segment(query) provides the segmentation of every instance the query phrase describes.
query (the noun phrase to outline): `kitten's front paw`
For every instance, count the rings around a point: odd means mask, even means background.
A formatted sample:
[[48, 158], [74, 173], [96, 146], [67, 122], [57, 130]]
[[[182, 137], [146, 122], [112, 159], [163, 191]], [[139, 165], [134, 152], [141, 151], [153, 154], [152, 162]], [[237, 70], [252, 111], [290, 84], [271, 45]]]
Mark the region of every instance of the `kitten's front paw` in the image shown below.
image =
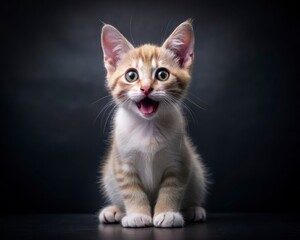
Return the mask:
[[135, 214], [131, 214], [124, 217], [121, 222], [123, 227], [133, 227], [131, 228], [138, 227], [148, 227], [153, 225], [152, 222], [152, 217], [148, 215], [139, 213], [133, 213]]
[[196, 206], [197, 207], [191, 207], [183, 211], [183, 214], [186, 221], [195, 222], [204, 222], [206, 219], [206, 212], [204, 208]]
[[183, 227], [184, 225], [184, 220], [180, 212], [162, 212], [154, 217], [154, 221], [153, 222], [155, 227]]
[[120, 222], [123, 217], [125, 216], [124, 212], [117, 206], [109, 206], [105, 208], [100, 212], [99, 217], [100, 223], [113, 223]]

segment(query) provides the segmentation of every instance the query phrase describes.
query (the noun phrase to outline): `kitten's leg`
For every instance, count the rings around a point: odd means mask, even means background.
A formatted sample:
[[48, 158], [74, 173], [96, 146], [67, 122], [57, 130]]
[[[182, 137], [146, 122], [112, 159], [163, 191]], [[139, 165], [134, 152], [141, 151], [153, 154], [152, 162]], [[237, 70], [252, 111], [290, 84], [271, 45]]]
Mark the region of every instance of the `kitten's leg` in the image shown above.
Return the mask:
[[184, 221], [183, 217], [179, 211], [185, 188], [185, 184], [178, 179], [182, 179], [182, 175], [180, 178], [178, 173], [170, 172], [165, 175], [159, 191], [158, 199], [155, 207], [154, 216], [154, 226], [159, 227], [184, 227]]
[[100, 223], [113, 223], [120, 222], [121, 220], [125, 215], [125, 214], [121, 209], [119, 206], [115, 205], [111, 205], [111, 206], [106, 207], [100, 211], [99, 217]]
[[126, 215], [121, 222], [123, 227], [146, 227], [152, 225], [152, 221], [150, 204], [147, 196], [144, 191], [140, 180], [135, 170], [133, 165], [127, 163], [122, 165], [122, 167], [116, 173], [117, 177], [116, 179], [119, 185], [123, 198], [126, 211]]
[[191, 207], [183, 210], [182, 212], [185, 220], [191, 222], [202, 222], [206, 220], [206, 212], [204, 208], [197, 206], [193, 207]]

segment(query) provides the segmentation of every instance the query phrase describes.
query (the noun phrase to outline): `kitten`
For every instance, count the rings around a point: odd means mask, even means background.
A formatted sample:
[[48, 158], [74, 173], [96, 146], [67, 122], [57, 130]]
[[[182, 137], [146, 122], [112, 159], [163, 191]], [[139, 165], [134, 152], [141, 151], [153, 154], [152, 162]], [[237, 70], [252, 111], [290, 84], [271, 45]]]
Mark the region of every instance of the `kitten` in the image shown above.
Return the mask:
[[107, 85], [117, 105], [111, 137], [111, 147], [102, 169], [102, 183], [103, 189], [111, 204], [100, 211], [99, 218], [101, 223], [108, 223], [121, 222], [123, 227], [144, 227], [148, 226], [163, 227], [184, 227], [184, 219], [188, 221], [205, 221], [205, 211], [202, 207], [206, 192], [206, 176], [204, 167], [185, 130], [185, 122], [181, 108], [181, 103], [190, 83], [192, 66], [194, 57], [194, 34], [191, 20], [187, 20], [178, 26], [161, 47], [148, 44], [134, 48], [119, 31], [112, 26], [107, 24], [103, 26], [101, 38], [105, 67], [107, 71]]

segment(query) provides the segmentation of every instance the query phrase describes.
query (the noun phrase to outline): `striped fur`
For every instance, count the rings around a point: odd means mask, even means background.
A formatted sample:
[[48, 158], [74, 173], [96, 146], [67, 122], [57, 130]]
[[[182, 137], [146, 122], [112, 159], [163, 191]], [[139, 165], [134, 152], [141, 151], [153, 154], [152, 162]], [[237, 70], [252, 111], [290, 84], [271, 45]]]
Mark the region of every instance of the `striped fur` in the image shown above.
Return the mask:
[[[121, 222], [124, 227], [144, 227], [153, 225], [157, 227], [183, 227], [185, 215], [187, 220], [198, 221], [205, 219], [205, 210], [201, 207], [204, 202], [206, 191], [206, 178], [205, 170], [200, 157], [193, 146], [185, 130], [185, 121], [181, 109], [181, 102], [190, 83], [193, 58], [193, 52], [194, 38], [191, 21], [188, 20], [177, 27], [171, 35], [161, 47], [148, 44], [135, 48], [113, 27], [109, 25], [104, 26], [102, 32], [102, 43], [105, 66], [107, 70], [107, 86], [118, 106], [114, 118], [110, 150], [101, 171], [102, 177], [101, 181], [103, 190], [111, 205], [101, 211], [99, 218], [102, 223]], [[149, 115], [144, 114], [137, 108], [137, 102], [141, 101], [145, 96], [141, 89], [153, 89], [148, 97], [159, 104], [156, 112]], [[169, 72], [169, 78], [165, 81], [156, 80], [155, 72], [162, 67]], [[136, 70], [139, 76], [138, 81], [128, 82], [125, 77], [126, 72], [130, 69]]]

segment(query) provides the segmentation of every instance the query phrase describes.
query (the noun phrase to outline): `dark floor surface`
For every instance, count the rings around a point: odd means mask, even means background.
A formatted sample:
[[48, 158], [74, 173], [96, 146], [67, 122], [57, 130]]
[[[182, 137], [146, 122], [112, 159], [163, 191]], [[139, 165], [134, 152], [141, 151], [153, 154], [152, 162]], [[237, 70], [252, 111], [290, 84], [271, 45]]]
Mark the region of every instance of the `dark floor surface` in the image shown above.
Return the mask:
[[236, 239], [240, 240], [247, 239], [300, 239], [300, 225], [299, 216], [288, 214], [210, 214], [207, 223], [186, 224], [185, 228], [168, 229], [150, 228], [133, 229], [123, 228], [118, 224], [104, 225], [99, 225], [96, 215], [75, 215], [8, 215], [0, 216], [0, 240], [25, 239], [39, 239], [37, 240], [52, 239], [56, 240], [63, 239], [81, 240], [104, 239], [131, 239], [129, 240], [140, 239], [170, 240], [185, 239], [189, 240], [196, 239], [198, 240], [213, 239], [219, 240], [224, 239]]

